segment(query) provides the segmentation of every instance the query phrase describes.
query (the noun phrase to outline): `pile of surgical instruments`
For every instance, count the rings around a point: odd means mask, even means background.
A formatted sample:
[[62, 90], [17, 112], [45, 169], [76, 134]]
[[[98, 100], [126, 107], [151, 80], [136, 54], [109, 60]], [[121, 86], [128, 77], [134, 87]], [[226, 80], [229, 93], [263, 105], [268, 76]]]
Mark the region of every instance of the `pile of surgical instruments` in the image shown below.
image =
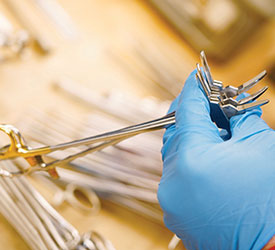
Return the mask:
[[[23, 176], [11, 179], [9, 178], [0, 178], [0, 191], [1, 195], [0, 204], [0, 211], [2, 214], [17, 231], [25, 241], [31, 249], [35, 250], [60, 249], [72, 249], [107, 250], [114, 250], [114, 248], [110, 242], [95, 232], [85, 233], [82, 237], [75, 228], [66, 221], [43, 197], [33, 186], [27, 178]], [[17, 167], [15, 163], [7, 160], [0, 163], [2, 169], [16, 169]]]
[[[32, 47], [42, 54], [48, 54], [54, 48], [52, 36], [46, 34], [46, 30], [41, 29], [41, 21], [46, 24], [50, 22], [52, 23], [55, 29], [63, 38], [70, 39], [75, 39], [78, 35], [78, 30], [69, 14], [65, 10], [56, 0], [49, 0], [45, 1], [37, 0], [22, 1], [10, 0], [2, 0], [6, 10], [11, 13], [16, 21], [23, 29], [11, 32], [11, 23], [4, 17], [0, 16], [0, 33], [2, 33], [4, 27], [5, 29], [5, 33], [0, 35], [0, 46], [5, 45], [6, 50], [8, 48], [18, 55], [21, 55], [27, 45]], [[37, 17], [39, 17], [39, 23], [35, 22]], [[3, 34], [6, 40], [2, 41], [2, 39]]]

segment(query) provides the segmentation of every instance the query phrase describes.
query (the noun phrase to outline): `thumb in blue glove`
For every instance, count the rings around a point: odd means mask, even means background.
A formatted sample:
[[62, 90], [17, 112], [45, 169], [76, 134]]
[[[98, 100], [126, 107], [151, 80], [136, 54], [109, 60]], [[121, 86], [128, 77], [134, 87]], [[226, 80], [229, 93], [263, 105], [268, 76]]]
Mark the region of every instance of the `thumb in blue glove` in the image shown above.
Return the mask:
[[164, 212], [164, 221], [168, 228], [179, 236], [187, 249], [261, 249], [275, 234], [275, 133], [260, 117], [262, 112], [259, 108], [231, 118], [230, 125], [232, 136], [227, 142], [223, 140], [217, 127], [211, 120], [209, 113], [209, 104], [196, 79], [194, 70], [188, 78], [180, 95], [171, 105], [170, 111], [176, 111], [176, 123], [168, 128], [164, 135], [162, 152], [163, 162], [163, 174], [159, 185], [158, 196], [160, 204]]

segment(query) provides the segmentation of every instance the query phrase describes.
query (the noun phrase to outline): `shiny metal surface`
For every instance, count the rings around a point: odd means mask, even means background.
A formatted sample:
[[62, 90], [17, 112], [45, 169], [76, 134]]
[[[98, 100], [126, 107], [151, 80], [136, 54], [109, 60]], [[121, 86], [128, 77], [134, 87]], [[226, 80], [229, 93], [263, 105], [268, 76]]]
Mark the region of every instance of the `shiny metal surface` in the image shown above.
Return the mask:
[[[236, 88], [231, 86], [223, 87], [222, 82], [217, 81], [213, 80], [207, 61], [204, 51], [201, 52], [202, 70], [199, 64], [197, 64], [197, 78], [201, 85], [208, 98], [210, 105], [210, 114], [212, 121], [216, 123], [219, 128], [226, 129], [229, 135], [231, 135], [229, 124], [229, 119], [233, 116], [243, 113], [248, 110], [267, 104], [270, 100], [255, 101], [260, 96], [267, 90], [267, 87], [262, 88], [261, 90], [251, 95], [252, 96], [245, 97], [239, 100], [234, 99], [257, 84], [266, 74], [266, 71], [261, 72], [261, 73], [252, 79]], [[252, 100], [256, 102], [251, 103]]]

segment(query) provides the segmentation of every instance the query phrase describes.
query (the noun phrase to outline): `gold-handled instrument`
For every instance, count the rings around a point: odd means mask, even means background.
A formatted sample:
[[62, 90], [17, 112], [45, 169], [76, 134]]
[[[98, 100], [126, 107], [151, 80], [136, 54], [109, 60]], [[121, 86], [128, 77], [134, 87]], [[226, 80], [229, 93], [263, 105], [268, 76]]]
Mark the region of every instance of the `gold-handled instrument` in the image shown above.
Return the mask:
[[[14, 173], [0, 168], [0, 175], [10, 177], [30, 173], [34, 171], [47, 171], [54, 178], [58, 178], [58, 174], [56, 170], [57, 165], [66, 168], [66, 164], [78, 158], [103, 149], [109, 146], [114, 145], [130, 137], [146, 132], [158, 130], [166, 127], [175, 123], [175, 112], [171, 112], [163, 117], [153, 120], [105, 133], [81, 139], [55, 145], [36, 148], [32, 148], [28, 147], [18, 129], [10, 125], [0, 125], [0, 130], [8, 135], [11, 142], [10, 144], [0, 148], [0, 160], [21, 157], [27, 160], [30, 166]], [[197, 64], [197, 70], [196, 77], [204, 92], [209, 102], [210, 108], [210, 115], [212, 120], [219, 128], [226, 129], [230, 135], [229, 119], [233, 116], [243, 113], [248, 110], [267, 104], [270, 100], [264, 100], [254, 101], [259, 97], [268, 89], [265, 87], [250, 96], [237, 100], [233, 99], [242, 93], [256, 85], [266, 74], [265, 70], [252, 79], [236, 88], [231, 86], [224, 87], [221, 81], [213, 80], [206, 58], [205, 54], [202, 50], [201, 54], [202, 68]], [[93, 145], [75, 154], [70, 155], [60, 160], [54, 160], [47, 163], [43, 160], [42, 156], [56, 151], [81, 146]]]

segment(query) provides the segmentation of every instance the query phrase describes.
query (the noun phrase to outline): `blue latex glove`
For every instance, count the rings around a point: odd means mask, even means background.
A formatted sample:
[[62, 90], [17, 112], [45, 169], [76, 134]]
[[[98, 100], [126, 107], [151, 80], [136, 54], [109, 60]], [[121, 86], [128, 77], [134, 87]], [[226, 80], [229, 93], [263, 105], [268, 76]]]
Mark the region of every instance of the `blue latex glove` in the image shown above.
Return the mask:
[[169, 127], [164, 134], [164, 144], [162, 149], [163, 161], [163, 173], [159, 187], [158, 194], [159, 201], [164, 213], [164, 219], [166, 226], [180, 237], [187, 249], [225, 250], [230, 249], [261, 249], [275, 234], [275, 133], [260, 117], [262, 113], [259, 108], [234, 117], [230, 119], [230, 125], [233, 137], [225, 142], [221, 137], [219, 131], [215, 124], [211, 121], [209, 113], [209, 104], [196, 79], [194, 70], [187, 80], [180, 96], [171, 104], [170, 112], [176, 110], [176, 124]]

